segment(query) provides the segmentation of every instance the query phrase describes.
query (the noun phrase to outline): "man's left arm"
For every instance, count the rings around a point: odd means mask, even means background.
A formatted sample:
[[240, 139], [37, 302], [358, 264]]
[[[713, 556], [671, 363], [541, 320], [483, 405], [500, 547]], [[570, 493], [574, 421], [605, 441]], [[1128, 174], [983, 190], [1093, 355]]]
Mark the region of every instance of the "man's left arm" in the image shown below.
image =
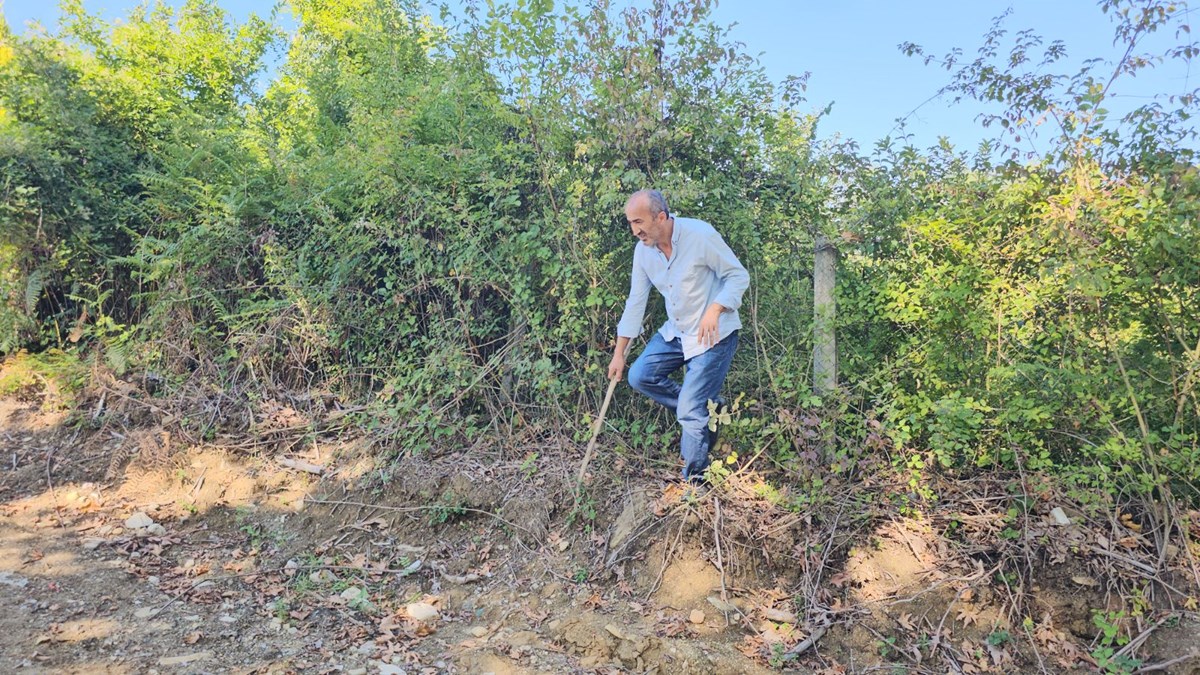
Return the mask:
[[750, 275], [720, 235], [714, 231], [705, 243], [705, 262], [715, 273], [721, 285], [721, 290], [706, 310], [700, 322], [698, 337], [702, 344], [709, 346], [715, 345], [719, 340], [719, 319], [721, 312], [738, 310], [742, 303], [742, 297], [749, 285]]

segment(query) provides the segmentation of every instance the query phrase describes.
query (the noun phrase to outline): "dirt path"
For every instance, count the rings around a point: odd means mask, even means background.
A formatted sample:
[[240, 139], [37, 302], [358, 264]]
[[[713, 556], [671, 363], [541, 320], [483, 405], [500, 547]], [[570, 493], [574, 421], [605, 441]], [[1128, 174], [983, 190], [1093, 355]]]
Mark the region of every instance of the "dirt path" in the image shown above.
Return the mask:
[[[725, 620], [707, 601], [718, 582], [716, 572], [695, 546], [661, 570], [651, 590], [649, 575], [616, 584], [589, 579], [590, 551], [606, 538], [568, 530], [549, 531], [546, 505], [510, 494], [508, 517], [467, 517], [468, 504], [484, 507], [503, 497], [490, 485], [464, 479], [453, 460], [424, 477], [411, 476], [371, 504], [320, 504], [314, 496], [341, 489], [269, 461], [242, 459], [217, 448], [193, 448], [155, 465], [158, 429], [108, 443], [63, 431], [57, 416], [44, 416], [10, 401], [3, 407], [5, 454], [14, 458], [0, 497], [0, 672], [207, 673], [345, 672], [350, 673], [554, 673], [628, 670], [640, 672], [755, 673], [761, 668], [736, 650], [743, 628]], [[387, 502], [408, 504], [432, 490], [441, 492], [445, 510], [388, 511]], [[112, 472], [114, 455], [129, 463]], [[125, 442], [141, 448], [134, 452], [117, 450]]]
[[[835, 674], [891, 669], [907, 672], [1129, 672], [1150, 662], [1167, 663], [1169, 673], [1200, 673], [1200, 625], [1184, 594], [1152, 601], [1140, 565], [1151, 553], [1132, 513], [1123, 516], [1120, 556], [1086, 554], [1098, 535], [1077, 514], [1071, 526], [1056, 524], [1043, 503], [1018, 524], [1007, 510], [964, 512], [960, 506], [988, 501], [943, 502], [925, 516], [881, 517], [870, 508], [797, 511], [752, 471], [697, 499], [636, 468], [593, 497], [592, 512], [567, 509], [570, 464], [454, 456], [399, 459], [382, 472], [369, 456], [330, 439], [298, 456], [240, 452], [227, 446], [181, 444], [161, 427], [77, 432], [27, 403], [0, 400], [0, 642], [0, 672], [173, 673], [765, 673], [779, 670]], [[1169, 581], [1187, 589], [1186, 559], [1176, 550]], [[1121, 628], [1106, 640], [1097, 616]], [[799, 659], [788, 653], [809, 643]]]

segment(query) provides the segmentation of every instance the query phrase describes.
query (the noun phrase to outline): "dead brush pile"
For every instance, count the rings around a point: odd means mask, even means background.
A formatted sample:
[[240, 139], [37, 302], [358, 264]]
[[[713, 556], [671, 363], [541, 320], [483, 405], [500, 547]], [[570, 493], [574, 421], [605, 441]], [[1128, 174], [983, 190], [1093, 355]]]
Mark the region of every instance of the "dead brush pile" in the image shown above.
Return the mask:
[[813, 469], [800, 479], [737, 464], [703, 497], [685, 497], [674, 514], [682, 532], [689, 518], [721, 575], [720, 596], [746, 633], [740, 651], [768, 666], [802, 665], [820, 672], [860, 672], [867, 669], [901, 667], [908, 672], [1052, 672], [1097, 668], [1106, 672], [1146, 672], [1200, 659], [1195, 647], [1167, 635], [1174, 629], [1192, 637], [1200, 632], [1197, 599], [1200, 595], [1200, 512], [1165, 499], [1153, 502], [1097, 491], [1068, 490], [1058, 478], [1021, 472], [990, 472], [964, 478], [942, 475], [923, 476], [919, 491], [910, 474], [881, 461], [861, 464], [853, 477]]

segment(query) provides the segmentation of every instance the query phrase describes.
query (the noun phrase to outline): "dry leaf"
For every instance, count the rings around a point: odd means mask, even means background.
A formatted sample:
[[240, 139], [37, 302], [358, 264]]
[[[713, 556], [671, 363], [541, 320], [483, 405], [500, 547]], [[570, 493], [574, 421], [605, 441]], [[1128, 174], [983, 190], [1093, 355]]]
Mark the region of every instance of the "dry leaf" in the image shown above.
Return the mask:
[[905, 612], [899, 617], [898, 622], [906, 631], [913, 632], [915, 627], [913, 623], [913, 618], [911, 613]]
[[959, 612], [956, 619], [965, 626], [968, 626], [972, 623], [978, 623], [979, 613], [972, 608], [968, 607], [964, 607]]
[[1120, 518], [1122, 524], [1129, 529], [1136, 533], [1140, 533], [1143, 529], [1141, 525], [1133, 521], [1131, 514], [1123, 513]]
[[1071, 576], [1072, 581], [1077, 584], [1088, 587], [1098, 588], [1101, 584], [1096, 580], [1088, 576], [1080, 575]]

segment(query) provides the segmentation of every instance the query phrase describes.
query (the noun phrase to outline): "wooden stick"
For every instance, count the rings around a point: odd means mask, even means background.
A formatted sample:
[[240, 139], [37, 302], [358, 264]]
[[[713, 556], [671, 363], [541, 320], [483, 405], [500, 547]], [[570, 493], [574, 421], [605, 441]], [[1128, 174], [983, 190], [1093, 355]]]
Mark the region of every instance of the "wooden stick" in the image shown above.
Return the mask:
[[[618, 374], [610, 379], [604, 400], [597, 418], [593, 424], [592, 434], [579, 469], [575, 491], [575, 498], [578, 507], [579, 499], [588, 464], [589, 464], [595, 449], [596, 443], [617, 384], [622, 374]], [[625, 345], [623, 356], [627, 358], [633, 344], [632, 337]]]
[[594, 452], [598, 437], [620, 376], [610, 379], [606, 394], [596, 421], [593, 424], [592, 434], [583, 459], [579, 469], [577, 483], [580, 487], [583, 483], [587, 467]]

